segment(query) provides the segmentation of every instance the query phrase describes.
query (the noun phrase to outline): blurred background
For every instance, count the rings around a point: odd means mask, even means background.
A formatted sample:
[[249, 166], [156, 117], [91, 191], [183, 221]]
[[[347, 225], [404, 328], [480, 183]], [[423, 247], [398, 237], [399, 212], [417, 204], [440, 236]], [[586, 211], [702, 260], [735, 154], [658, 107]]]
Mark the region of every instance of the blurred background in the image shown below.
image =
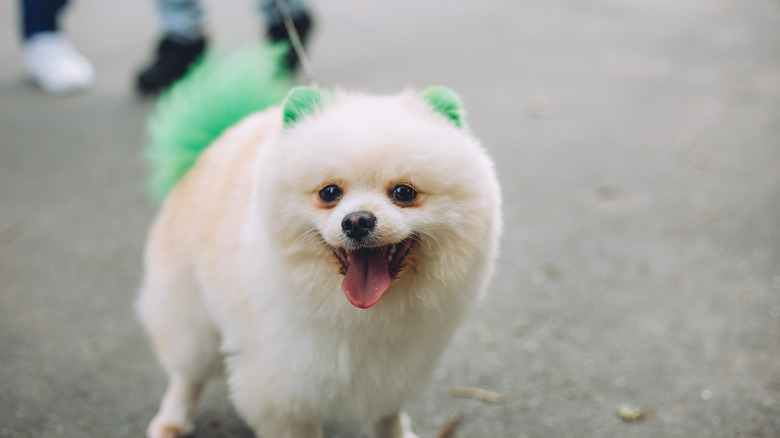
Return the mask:
[[[316, 23], [308, 48], [318, 84], [383, 93], [442, 84], [459, 91], [467, 105], [470, 126], [496, 161], [504, 191], [506, 228], [499, 267], [488, 295], [457, 334], [430, 383], [407, 406], [420, 437], [443, 437], [453, 414], [462, 415], [455, 437], [779, 437], [780, 433], [780, 5], [776, 0], [529, 0], [439, 1], [311, 0]], [[19, 7], [14, 0], [0, 3], [0, 225], [0, 437], [141, 437], [156, 409], [166, 380], [132, 311], [140, 276], [142, 245], [156, 208], [143, 193], [147, 172], [141, 156], [145, 120], [155, 100], [137, 97], [132, 83], [138, 70], [148, 61], [159, 34], [152, 0], [122, 1], [74, 0], [62, 20], [71, 42], [94, 64], [97, 80], [88, 92], [70, 96], [50, 96], [26, 80], [18, 35]], [[257, 40], [264, 32], [252, 0], [221, 2], [208, 1], [210, 38], [230, 47]], [[227, 400], [224, 384], [214, 382], [199, 413], [197, 437], [251, 437]], [[497, 392], [494, 402], [452, 395], [457, 385]], [[326, 437], [366, 437], [363, 429], [330, 424]]]

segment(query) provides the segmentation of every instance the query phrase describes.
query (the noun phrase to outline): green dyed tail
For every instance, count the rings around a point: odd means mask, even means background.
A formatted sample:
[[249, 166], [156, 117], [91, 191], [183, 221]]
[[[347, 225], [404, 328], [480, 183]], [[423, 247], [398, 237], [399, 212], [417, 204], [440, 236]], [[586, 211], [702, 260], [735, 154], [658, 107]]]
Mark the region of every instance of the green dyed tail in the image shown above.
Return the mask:
[[148, 120], [147, 129], [149, 141], [145, 155], [152, 166], [152, 175], [149, 184], [149, 192], [153, 199], [160, 202], [193, 165], [198, 157], [223, 131], [249, 114], [280, 103], [291, 86], [291, 78], [279, 67], [287, 47], [281, 46], [254, 45], [239, 50], [226, 56], [216, 53], [210, 53], [167, 93], [160, 97], [154, 112]]

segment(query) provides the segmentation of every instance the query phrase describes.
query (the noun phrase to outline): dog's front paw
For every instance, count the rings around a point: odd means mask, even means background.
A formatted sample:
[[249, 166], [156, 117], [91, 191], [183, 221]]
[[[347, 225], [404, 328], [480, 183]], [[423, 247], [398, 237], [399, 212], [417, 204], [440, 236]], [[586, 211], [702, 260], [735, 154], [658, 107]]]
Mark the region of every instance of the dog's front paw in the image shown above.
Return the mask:
[[147, 438], [183, 438], [192, 435], [194, 432], [194, 424], [176, 424], [175, 422], [167, 421], [157, 418], [155, 418], [149, 426], [147, 433]]
[[408, 415], [404, 411], [400, 415], [400, 420], [401, 424], [402, 434], [401, 433], [402, 438], [420, 438], [411, 430], [411, 421]]
[[418, 436], [412, 431], [410, 417], [404, 412], [399, 412], [398, 414], [383, 418], [374, 424], [375, 438], [418, 438]]

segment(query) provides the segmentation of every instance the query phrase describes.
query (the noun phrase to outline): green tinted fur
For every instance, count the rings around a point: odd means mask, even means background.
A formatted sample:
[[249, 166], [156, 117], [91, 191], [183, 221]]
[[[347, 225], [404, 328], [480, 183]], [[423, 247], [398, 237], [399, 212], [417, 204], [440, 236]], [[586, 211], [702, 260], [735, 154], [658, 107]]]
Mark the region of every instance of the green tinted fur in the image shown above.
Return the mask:
[[321, 90], [303, 86], [299, 86], [292, 89], [288, 94], [283, 103], [283, 115], [284, 127], [288, 128], [303, 118], [312, 115], [323, 108], [324, 103], [323, 100], [328, 100], [329, 95]]
[[279, 68], [280, 62], [286, 51], [284, 46], [267, 46], [255, 45], [237, 51], [227, 56], [211, 52], [181, 80], [160, 98], [147, 124], [148, 142], [145, 154], [152, 167], [152, 174], [149, 186], [149, 193], [156, 201], [161, 201], [194, 164], [200, 154], [226, 129], [250, 114], [280, 103], [291, 86], [291, 78]]
[[429, 103], [433, 110], [443, 115], [448, 118], [460, 128], [465, 128], [465, 110], [459, 97], [456, 93], [449, 88], [442, 86], [435, 86], [427, 89], [419, 93], [418, 96]]
[[[299, 86], [292, 89], [284, 100], [283, 107], [284, 127], [288, 128], [303, 118], [310, 116], [323, 109], [328, 103], [334, 99], [334, 93], [303, 86]], [[459, 128], [464, 128], [465, 124], [464, 117], [465, 111], [458, 95], [449, 88], [442, 86], [435, 86], [418, 93], [418, 97], [427, 102], [434, 111], [441, 114], [450, 120]]]
[[[145, 154], [153, 169], [148, 191], [154, 200], [161, 201], [194, 164], [201, 153], [226, 129], [250, 114], [282, 102], [285, 128], [321, 110], [334, 99], [334, 93], [307, 87], [296, 87], [290, 90], [292, 79], [280, 69], [280, 62], [286, 51], [286, 46], [266, 46], [256, 45], [239, 50], [227, 57], [211, 52], [181, 80], [160, 98], [147, 126], [149, 142]], [[445, 116], [460, 128], [464, 127], [464, 110], [460, 99], [449, 87], [430, 87], [417, 95], [435, 111]]]

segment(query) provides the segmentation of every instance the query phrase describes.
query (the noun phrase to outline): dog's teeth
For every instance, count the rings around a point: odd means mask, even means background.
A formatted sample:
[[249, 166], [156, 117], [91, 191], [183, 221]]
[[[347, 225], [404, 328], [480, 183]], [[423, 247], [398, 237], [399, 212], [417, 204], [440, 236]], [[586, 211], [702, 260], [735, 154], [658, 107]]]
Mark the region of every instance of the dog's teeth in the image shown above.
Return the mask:
[[389, 253], [390, 255], [394, 255], [396, 251], [396, 247], [395, 245], [391, 245], [389, 248]]
[[393, 260], [393, 256], [392, 255], [388, 255], [387, 258], [387, 262], [389, 263]]

